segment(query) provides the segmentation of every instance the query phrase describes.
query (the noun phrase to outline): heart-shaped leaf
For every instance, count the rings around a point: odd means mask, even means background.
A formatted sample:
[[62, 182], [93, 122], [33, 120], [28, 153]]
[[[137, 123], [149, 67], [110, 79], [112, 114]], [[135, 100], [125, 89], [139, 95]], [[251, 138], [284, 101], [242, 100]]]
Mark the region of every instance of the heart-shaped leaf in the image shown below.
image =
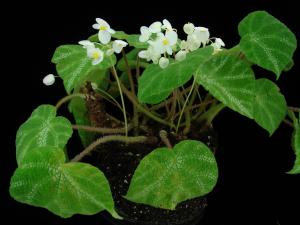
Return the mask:
[[227, 106], [237, 112], [254, 120], [271, 134], [276, 130], [286, 114], [286, 110], [287, 108], [284, 96], [279, 92], [279, 88], [272, 82], [270, 80], [264, 79], [255, 80], [254, 73], [248, 64], [243, 60], [236, 56], [224, 52], [213, 56], [204, 64], [200, 65], [196, 78], [197, 82], [202, 85], [215, 97]]
[[246, 56], [249, 60], [265, 69], [272, 71], [279, 77], [281, 73], [287, 66], [292, 60], [292, 57], [297, 45], [297, 42], [294, 34], [280, 21], [264, 11], [257, 11], [251, 13], [239, 23], [239, 33], [242, 38], [239, 45], [241, 50]]
[[165, 148], [160, 148], [156, 149], [148, 155], [141, 161], [132, 178], [129, 189], [125, 198], [134, 202], [147, 204], [156, 207], [168, 209], [175, 209], [176, 205], [181, 202], [186, 200], [205, 195], [211, 191], [217, 182], [218, 173], [217, 164], [213, 154], [207, 146], [201, 142], [192, 140], [186, 140], [175, 145], [173, 149]]
[[169, 96], [174, 89], [181, 86], [186, 83], [190, 79], [197, 69], [201, 63], [202, 63], [212, 55], [213, 49], [212, 47], [208, 47], [202, 48], [187, 54], [186, 59], [182, 61], [172, 61], [168, 67], [164, 69], [161, 68], [157, 65], [153, 64], [148, 66], [143, 73], [138, 82], [138, 98], [141, 103], [157, 104], [162, 101]]
[[21, 125], [17, 132], [16, 139], [16, 156], [19, 167], [21, 165], [24, 158], [31, 150], [37, 147], [48, 146], [58, 147], [62, 149], [66, 144], [68, 140], [72, 134], [72, 130], [71, 123], [65, 118], [60, 116], [56, 118], [56, 110], [54, 106], [48, 105], [41, 105], [33, 111], [30, 117], [26, 122]]
[[203, 86], [215, 97], [227, 106], [243, 115], [253, 119], [252, 106], [253, 108], [253, 92], [255, 84], [255, 80], [254, 73], [246, 62], [231, 54], [223, 53], [219, 53], [213, 56], [207, 61], [203, 64], [200, 65], [198, 72], [196, 76], [196, 81]]
[[278, 127], [282, 121], [285, 117], [287, 112], [287, 105], [284, 96], [279, 92], [279, 88], [271, 81], [266, 79], [259, 79], [255, 81], [254, 97], [253, 110], [253, 116], [255, 120], [259, 125], [267, 130], [271, 136]]
[[103, 210], [107, 210], [116, 218], [120, 218], [114, 209], [114, 204], [108, 182], [102, 172], [98, 169], [88, 164], [82, 163], [65, 163], [65, 157], [63, 151], [54, 147], [40, 147], [31, 150], [24, 158], [22, 165], [16, 170], [11, 180], [10, 189], [10, 195], [18, 201], [35, 206], [43, 207], [60, 216], [65, 218], [70, 217], [74, 214], [81, 214], [90, 215], [95, 214]]
[[92, 70], [97, 68], [98, 69], [105, 70], [110, 67], [116, 63], [116, 59], [115, 55], [108, 57], [105, 56], [102, 62], [96, 65], [92, 65], [92, 61], [87, 56], [86, 49], [79, 45], [64, 45], [57, 48], [52, 58], [52, 62], [56, 64], [56, 68], [58, 73], [64, 81], [64, 85], [67, 92], [70, 93], [75, 88], [81, 85], [85, 80], [85, 79]]

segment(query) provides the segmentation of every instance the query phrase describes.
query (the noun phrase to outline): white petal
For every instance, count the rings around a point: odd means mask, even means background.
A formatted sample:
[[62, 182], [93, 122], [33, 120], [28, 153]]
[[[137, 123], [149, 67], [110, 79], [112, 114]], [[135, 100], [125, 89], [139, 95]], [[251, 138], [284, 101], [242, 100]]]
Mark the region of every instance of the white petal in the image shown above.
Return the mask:
[[165, 47], [168, 54], [171, 55], [172, 55], [173, 51], [171, 47], [169, 46], [167, 46]]
[[150, 32], [152, 33], [156, 33], [161, 32], [161, 28], [162, 24], [161, 22], [156, 22], [152, 23], [149, 27]]
[[101, 29], [100, 28], [100, 25], [98, 24], [93, 24], [92, 27], [97, 30]]
[[168, 20], [166, 18], [165, 20], [164, 18], [163, 23], [162, 29], [163, 29], [171, 31], [172, 30], [172, 26]]
[[188, 46], [187, 41], [183, 40], [180, 42], [180, 49], [184, 50], [188, 48]]
[[209, 39], [210, 34], [208, 29], [204, 27], [196, 27], [194, 32], [193, 34], [197, 37], [198, 41], [202, 43], [205, 46]]
[[43, 82], [46, 86], [50, 86], [50, 85], [54, 84], [55, 80], [55, 78], [53, 74], [49, 74], [43, 78]]
[[193, 51], [197, 49], [201, 46], [201, 42], [198, 39], [196, 35], [192, 34], [193, 35], [188, 35], [187, 40], [187, 48], [191, 51]]
[[178, 61], [183, 61], [186, 57], [187, 52], [185, 50], [181, 50], [175, 55], [175, 59]]
[[225, 45], [225, 44], [221, 38], [216, 38], [215, 41], [215, 43], [222, 47], [226, 46]]
[[169, 59], [164, 57], [161, 57], [159, 60], [159, 66], [163, 69], [165, 69], [169, 64]]
[[139, 38], [140, 43], [141, 42], [145, 42], [149, 40], [149, 36], [144, 35], [140, 35]]
[[101, 26], [104, 26], [108, 28], [109, 30], [110, 26], [105, 20], [104, 20], [100, 18], [96, 18], [96, 22]]
[[125, 46], [127, 46], [127, 43], [125, 41], [119, 40], [115, 40], [113, 43], [112, 47], [113, 47], [115, 53], [120, 53]]
[[178, 39], [178, 36], [176, 32], [174, 31], [167, 31], [165, 37], [166, 35], [166, 37], [169, 41], [171, 43], [168, 43], [172, 46], [176, 44]]
[[143, 59], [146, 59], [148, 61], [152, 60], [151, 59], [150, 55], [148, 50], [142, 50], [144, 51], [140, 51], [138, 54], [139, 57]]
[[111, 35], [108, 31], [104, 30], [100, 31], [99, 31], [98, 35], [99, 41], [103, 44], [107, 44], [109, 43], [111, 39]]
[[109, 28], [108, 31], [110, 34], [115, 34], [117, 32], [113, 29]]
[[125, 47], [129, 44], [128, 43], [122, 40], [115, 40], [114, 42], [118, 43], [116, 44], [123, 46], [121, 47]]
[[188, 34], [188, 35], [193, 33], [195, 29], [194, 24], [190, 23], [188, 23], [184, 25], [183, 29], [186, 34]]
[[151, 33], [148, 27], [144, 26], [142, 26], [141, 28], [140, 26], [140, 31], [142, 35], [149, 36], [151, 35]]
[[161, 40], [162, 39], [158, 39], [154, 41], [148, 41], [148, 42], [150, 45], [152, 47], [150, 52], [154, 53], [151, 55], [154, 55], [163, 54], [165, 51], [164, 45], [163, 44]]
[[88, 40], [84, 40], [77, 42], [85, 48], [90, 47], [96, 47], [93, 45], [95, 44]]

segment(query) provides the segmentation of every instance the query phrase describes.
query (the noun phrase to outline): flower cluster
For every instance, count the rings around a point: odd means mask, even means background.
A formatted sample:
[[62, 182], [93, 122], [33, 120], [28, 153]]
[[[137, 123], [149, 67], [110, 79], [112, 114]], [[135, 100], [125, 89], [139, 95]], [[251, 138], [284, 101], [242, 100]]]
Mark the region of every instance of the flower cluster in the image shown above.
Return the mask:
[[[128, 45], [128, 43], [122, 40], [115, 40], [111, 42], [111, 38], [114, 33], [115, 35], [115, 32], [105, 20], [99, 18], [95, 18], [97, 23], [92, 26], [94, 29], [98, 30], [98, 38], [100, 42], [101, 43], [94, 43], [87, 40], [80, 41], [79, 44], [83, 46], [83, 48], [87, 49], [87, 55], [92, 61], [92, 65], [96, 65], [102, 62], [104, 58], [105, 54], [109, 56], [115, 53], [119, 54], [122, 50], [122, 49]], [[106, 49], [106, 51], [105, 52], [102, 50]]]
[[214, 48], [216, 52], [221, 50], [221, 47], [225, 46], [224, 42], [219, 38], [215, 38], [215, 42], [213, 43], [210, 38], [210, 34], [208, 29], [204, 27], [195, 27], [194, 24], [190, 23], [185, 24], [183, 28], [184, 31], [187, 35], [187, 39], [180, 41], [177, 34], [176, 30], [172, 26], [169, 21], [165, 19], [162, 23], [160, 22], [156, 22], [152, 23], [149, 27], [143, 26], [140, 28], [141, 34], [139, 38], [139, 42], [147, 42], [149, 45], [148, 49], [143, 51], [139, 52], [139, 57], [147, 60], [159, 65], [162, 68], [166, 68], [169, 64], [169, 60], [172, 55], [175, 55], [175, 60], [180, 61], [184, 60], [188, 52], [194, 51], [201, 47], [205, 47], [210, 42]]

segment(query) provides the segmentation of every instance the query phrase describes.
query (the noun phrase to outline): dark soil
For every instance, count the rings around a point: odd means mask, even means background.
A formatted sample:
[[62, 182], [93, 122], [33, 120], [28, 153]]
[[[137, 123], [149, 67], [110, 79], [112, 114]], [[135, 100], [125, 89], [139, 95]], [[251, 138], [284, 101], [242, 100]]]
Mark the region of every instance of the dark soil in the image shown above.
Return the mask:
[[[134, 203], [129, 201], [122, 197], [126, 194], [133, 174], [139, 163], [145, 156], [158, 147], [165, 146], [164, 142], [160, 141], [154, 144], [146, 143], [126, 144], [118, 142], [112, 142], [101, 145], [90, 156], [85, 158], [85, 160], [103, 171], [110, 184], [111, 189], [117, 212], [124, 218], [126, 224], [133, 225], [137, 225], [141, 224], [146, 225], [191, 225], [195, 224], [201, 219], [207, 204], [205, 196], [185, 201], [177, 205], [176, 210], [171, 210], [161, 209], [142, 204]], [[102, 97], [93, 91], [90, 84], [88, 83], [84, 92], [92, 96], [87, 101], [87, 107], [89, 112], [89, 116], [92, 125], [100, 127], [114, 127], [119, 126], [107, 116]], [[205, 143], [215, 152], [216, 146], [216, 136], [211, 127], [203, 126], [192, 124], [190, 134], [186, 136], [170, 133], [168, 138], [173, 146], [180, 141], [187, 139], [200, 140]], [[148, 132], [140, 130], [139, 135], [155, 137], [159, 140], [159, 131], [166, 128], [160, 126], [152, 121], [147, 122]], [[123, 221], [114, 220], [109, 216], [106, 217], [114, 224], [124, 224]], [[134, 136], [130, 132], [129, 136]]]
[[[117, 212], [127, 221], [125, 224], [170, 225], [180, 224], [183, 225], [188, 225], [196, 224], [201, 219], [204, 210], [207, 204], [205, 198], [201, 197], [185, 201], [177, 205], [176, 210], [168, 210], [156, 208], [142, 204], [132, 203], [121, 196], [126, 195], [130, 182], [135, 170], [142, 159], [154, 149], [160, 146], [165, 146], [161, 143], [155, 146], [143, 144], [130, 144], [130, 145], [114, 142], [100, 146], [87, 160], [92, 164], [101, 169], [105, 174], [110, 184]], [[216, 149], [216, 136], [212, 129], [207, 130], [199, 135], [199, 131], [195, 127], [189, 138], [200, 140], [207, 144], [212, 149]], [[180, 141], [174, 137], [169, 138], [173, 145]], [[122, 221], [112, 221], [116, 224], [124, 224]]]

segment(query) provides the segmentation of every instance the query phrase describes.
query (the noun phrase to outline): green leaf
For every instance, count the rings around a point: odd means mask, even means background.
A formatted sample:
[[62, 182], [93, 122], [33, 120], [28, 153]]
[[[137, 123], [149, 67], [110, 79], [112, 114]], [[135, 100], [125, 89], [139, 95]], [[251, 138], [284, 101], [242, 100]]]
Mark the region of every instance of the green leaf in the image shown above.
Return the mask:
[[114, 54], [110, 57], [104, 57], [103, 61], [97, 65], [92, 65], [92, 61], [87, 56], [86, 49], [79, 45], [64, 45], [57, 48], [52, 58], [52, 62], [56, 64], [56, 68], [58, 73], [64, 81], [64, 85], [67, 92], [70, 93], [75, 88], [79, 86], [83, 83], [90, 72], [94, 69], [99, 69], [104, 70], [110, 67], [116, 63], [116, 58]]
[[176, 205], [181, 202], [186, 200], [205, 195], [211, 191], [217, 182], [218, 173], [217, 164], [213, 154], [207, 146], [201, 142], [192, 140], [186, 140], [175, 145], [173, 149], [163, 148], [157, 148], [143, 159], [137, 168], [131, 181], [129, 189], [125, 198], [134, 202], [147, 204], [155, 207], [169, 209], [175, 209]]
[[127, 39], [129, 35], [127, 34], [123, 31], [116, 31], [113, 35], [112, 33], [112, 37], [116, 39]]
[[114, 209], [114, 204], [108, 182], [102, 172], [98, 169], [86, 163], [65, 163], [65, 157], [63, 151], [54, 147], [47, 146], [33, 149], [24, 159], [23, 163], [15, 172], [11, 180], [10, 187], [10, 195], [18, 201], [29, 204], [34, 206], [43, 207], [60, 216], [66, 218], [78, 213], [80, 214], [89, 215], [95, 214], [103, 210], [107, 210], [116, 218], [120, 218]]
[[[85, 100], [81, 98], [73, 98], [70, 103], [69, 106], [69, 110], [73, 115], [77, 125], [86, 125], [90, 126], [91, 124], [88, 115], [88, 113], [86, 105]], [[95, 133], [89, 132], [82, 130], [78, 130], [78, 133], [82, 143], [84, 147], [88, 146], [94, 139], [95, 137]]]
[[[300, 121], [299, 122], [295, 127], [295, 129], [292, 138], [292, 143], [293, 149], [295, 153], [296, 157], [295, 162], [293, 168], [287, 173], [292, 174], [300, 174]], [[298, 118], [300, 119], [300, 117]]]
[[287, 112], [287, 105], [284, 96], [279, 92], [279, 88], [271, 81], [266, 79], [259, 79], [255, 81], [255, 86], [254, 93], [255, 97], [253, 105], [253, 116], [256, 122], [261, 126], [267, 130], [271, 136], [278, 127], [282, 121], [285, 117]]
[[33, 111], [30, 117], [26, 122], [21, 125], [17, 132], [16, 139], [16, 155], [17, 161], [19, 166], [22, 165], [24, 157], [29, 154], [31, 150], [37, 147], [48, 146], [63, 148], [72, 134], [72, 130], [71, 123], [65, 118], [60, 116], [56, 117], [56, 110], [54, 106], [48, 105], [41, 105]]
[[227, 106], [243, 115], [253, 119], [253, 92], [255, 84], [255, 80], [254, 73], [246, 62], [231, 54], [219, 53], [213, 56], [205, 63], [200, 65], [198, 72], [196, 76], [196, 81], [200, 84], [206, 89], [215, 97], [222, 102]]
[[264, 11], [257, 11], [250, 14], [240, 22], [239, 27], [239, 33], [241, 37], [240, 46], [241, 49], [248, 59], [258, 65], [265, 69], [272, 71], [279, 77], [281, 73], [287, 66], [291, 62], [293, 54], [297, 46], [297, 42], [294, 34], [280, 21]]
[[[97, 84], [98, 88], [103, 89], [101, 90], [106, 90], [108, 88], [109, 84], [109, 77], [110, 75], [108, 70], [103, 70], [96, 68], [90, 72], [84, 80], [82, 84], [84, 84], [88, 81]], [[77, 90], [76, 92], [78, 92]]]
[[141, 35], [137, 34], [132, 34], [134, 35], [128, 35], [126, 39], [129, 45], [136, 48], [141, 49], [147, 49], [149, 45], [147, 42], [140, 42], [139, 40], [139, 36]]
[[254, 120], [271, 134], [276, 130], [286, 114], [286, 103], [283, 95], [279, 93], [279, 88], [272, 82], [266, 79], [255, 80], [254, 74], [247, 62], [231, 54], [224, 52], [213, 56], [204, 64], [200, 65], [196, 78], [197, 82], [205, 87], [213, 96], [233, 110], [249, 118]]
[[205, 48], [201, 48], [197, 50], [187, 54], [186, 59], [182, 61], [171, 61], [170, 65], [166, 68], [162, 69], [157, 65], [153, 64], [148, 66], [143, 73], [140, 78], [138, 82], [138, 98], [141, 103], [157, 104], [167, 98], [175, 88], [179, 87], [185, 84], [192, 76], [196, 71], [200, 64], [210, 57], [213, 51], [213, 47], [207, 47]]

